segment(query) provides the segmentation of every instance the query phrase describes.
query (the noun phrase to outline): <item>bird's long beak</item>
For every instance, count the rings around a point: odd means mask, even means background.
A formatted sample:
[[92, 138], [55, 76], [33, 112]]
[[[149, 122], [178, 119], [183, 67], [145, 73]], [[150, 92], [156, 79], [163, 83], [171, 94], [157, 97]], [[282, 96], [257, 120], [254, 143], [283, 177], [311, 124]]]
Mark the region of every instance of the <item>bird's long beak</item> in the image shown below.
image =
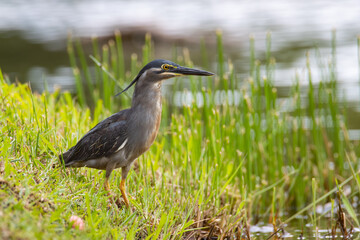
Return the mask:
[[174, 68], [168, 71], [169, 73], [173, 73], [177, 75], [189, 75], [206, 76], [210, 76], [215, 74], [207, 71], [196, 69], [184, 67], [178, 66], [180, 67]]
[[[173, 69], [161, 73], [164, 75], [166, 74], [168, 77], [169, 78], [177, 76], [188, 75], [207, 76], [211, 76], [215, 74], [213, 73], [202, 70], [179, 66], [175, 68], [171, 68]], [[134, 84], [136, 83], [140, 76], [141, 76], [142, 72], [140, 72], [136, 78], [123, 90], [119, 93], [114, 96], [117, 96], [126, 91]]]

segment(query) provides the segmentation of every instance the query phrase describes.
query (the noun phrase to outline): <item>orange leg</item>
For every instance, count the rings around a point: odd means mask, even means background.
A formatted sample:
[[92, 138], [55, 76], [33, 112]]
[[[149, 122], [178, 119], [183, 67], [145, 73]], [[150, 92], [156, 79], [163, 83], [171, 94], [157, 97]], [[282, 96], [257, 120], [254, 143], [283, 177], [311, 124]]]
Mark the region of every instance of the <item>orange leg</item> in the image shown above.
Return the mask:
[[109, 178], [107, 177], [105, 178], [104, 187], [107, 192], [109, 196], [111, 196], [110, 185], [109, 184], [109, 180], [108, 182]]
[[126, 179], [122, 179], [120, 185], [120, 189], [125, 203], [127, 207], [129, 207], [129, 203], [126, 192], [126, 188], [125, 183], [126, 183]]

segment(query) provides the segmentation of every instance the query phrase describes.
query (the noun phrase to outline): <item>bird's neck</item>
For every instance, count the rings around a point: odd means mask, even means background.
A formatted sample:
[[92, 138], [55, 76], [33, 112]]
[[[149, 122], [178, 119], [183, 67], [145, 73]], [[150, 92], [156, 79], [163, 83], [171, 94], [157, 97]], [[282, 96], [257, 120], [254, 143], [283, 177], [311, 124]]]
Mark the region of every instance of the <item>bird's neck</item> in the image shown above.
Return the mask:
[[146, 83], [139, 85], [139, 82], [135, 87], [135, 89], [132, 100], [132, 105], [128, 121], [131, 122], [128, 131], [132, 133], [129, 136], [129, 144], [134, 146], [133, 151], [135, 154], [137, 156], [148, 150], [151, 145], [154, 141], [158, 132], [160, 124], [162, 107], [161, 104], [161, 82], [154, 84], [150, 83]]
[[150, 111], [155, 111], [153, 110], [161, 111], [161, 82], [154, 83], [142, 82], [138, 82], [135, 87], [132, 100], [132, 108], [136, 108], [139, 107], [147, 109]]

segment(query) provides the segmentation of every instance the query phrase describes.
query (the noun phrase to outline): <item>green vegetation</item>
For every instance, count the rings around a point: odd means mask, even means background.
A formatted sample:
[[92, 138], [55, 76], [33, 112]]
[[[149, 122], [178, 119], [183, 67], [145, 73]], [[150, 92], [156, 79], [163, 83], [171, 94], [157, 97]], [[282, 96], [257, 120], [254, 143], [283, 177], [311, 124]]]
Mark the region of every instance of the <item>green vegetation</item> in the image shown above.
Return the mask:
[[[337, 95], [337, 85], [335, 43], [329, 65], [323, 72], [320, 84], [314, 85], [309, 60], [306, 66], [308, 84], [306, 88], [300, 84], [301, 74], [294, 74], [294, 84], [289, 98], [279, 98], [274, 83], [276, 64], [271, 54], [270, 34], [267, 43], [268, 50], [264, 60], [255, 59], [254, 39], [251, 39], [250, 70], [248, 79], [237, 79], [231, 59], [226, 60], [221, 34], [217, 33], [218, 58], [215, 67], [208, 69], [219, 74], [213, 79], [204, 81], [198, 77], [191, 77], [188, 85], [181, 79], [175, 79], [172, 91], [192, 96], [192, 102], [180, 108], [165, 100], [163, 105], [163, 118], [160, 132], [155, 143], [147, 153], [139, 158], [127, 179], [128, 192], [134, 197], [131, 201], [132, 209], [125, 209], [110, 201], [103, 187], [104, 172], [91, 169], [64, 169], [58, 165], [57, 155], [72, 146], [95, 124], [118, 110], [130, 106], [130, 97], [124, 94], [117, 98], [112, 96], [129, 82], [143, 65], [151, 59], [154, 51], [150, 36], [146, 36], [141, 63], [136, 55], [132, 55], [130, 70], [126, 73], [120, 33], [116, 33], [114, 40], [100, 48], [95, 38], [92, 43], [93, 50], [90, 58], [85, 54], [79, 41], [69, 41], [68, 50], [76, 81], [77, 95], [73, 96], [69, 93], [53, 92], [33, 93], [27, 84], [10, 84], [0, 72], [0, 131], [0, 233], [2, 238], [29, 239], [86, 239], [91, 238], [116, 239], [142, 237], [146, 239], [181, 239], [186, 237], [203, 235], [248, 237], [247, 226], [254, 223], [255, 215], [267, 223], [270, 214], [270, 223], [282, 227], [281, 222], [289, 221], [299, 215], [310, 215], [315, 227], [325, 214], [316, 214], [316, 206], [332, 202], [334, 212], [334, 199], [341, 198], [347, 216], [355, 226], [359, 226], [358, 216], [352, 206], [353, 197], [359, 197], [360, 186], [359, 167], [359, 142], [350, 140], [347, 128], [346, 113]], [[114, 171], [110, 184], [114, 195], [120, 196], [120, 171]], [[85, 231], [72, 229], [69, 220], [73, 214], [85, 220]], [[185, 50], [183, 56], [174, 55], [174, 61], [192, 68], [193, 63]], [[352, 188], [350, 195], [343, 190], [344, 186]], [[206, 46], [202, 44], [202, 54], [206, 55]]]

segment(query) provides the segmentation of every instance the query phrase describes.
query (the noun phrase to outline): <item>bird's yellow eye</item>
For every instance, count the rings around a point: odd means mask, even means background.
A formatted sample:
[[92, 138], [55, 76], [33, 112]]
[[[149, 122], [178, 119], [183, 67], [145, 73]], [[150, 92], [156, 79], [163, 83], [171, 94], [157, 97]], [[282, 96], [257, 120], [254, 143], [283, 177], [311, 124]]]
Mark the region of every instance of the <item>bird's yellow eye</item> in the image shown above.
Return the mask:
[[160, 67], [164, 70], [169, 70], [170, 66], [168, 64], [164, 64]]

